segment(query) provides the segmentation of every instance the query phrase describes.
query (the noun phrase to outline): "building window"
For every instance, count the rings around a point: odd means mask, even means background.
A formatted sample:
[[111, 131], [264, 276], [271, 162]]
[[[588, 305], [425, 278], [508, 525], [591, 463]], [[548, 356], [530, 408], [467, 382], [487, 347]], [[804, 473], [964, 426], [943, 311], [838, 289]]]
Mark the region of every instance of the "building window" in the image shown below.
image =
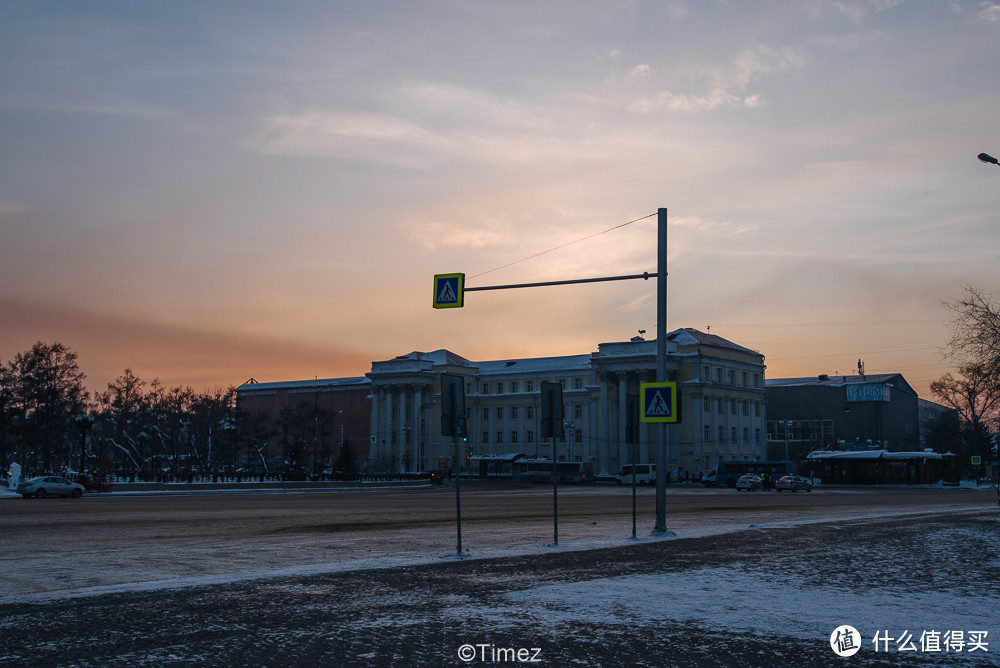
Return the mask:
[[530, 380], [526, 380], [525, 383], [525, 391], [528, 392], [533, 392], [534, 390], [534, 381]]
[[719, 368], [716, 368], [716, 383], [720, 385], [723, 384], [723, 369]]
[[761, 416], [760, 413], [760, 402], [754, 402], [754, 416], [758, 418]]
[[481, 386], [481, 394], [487, 394], [489, 393], [488, 388], [488, 383], [482, 383]]
[[718, 415], [724, 414], [724, 400], [721, 398], [716, 398], [716, 407]]
[[584, 441], [583, 440], [582, 430], [577, 430], [575, 432], [575, 436], [574, 436], [576, 444], [580, 444]]
[[731, 440], [733, 443], [737, 442], [737, 428], [735, 427], [731, 427]]
[[749, 376], [748, 372], [744, 371], [742, 373], [742, 386], [747, 387], [749, 386]]
[[483, 431], [485, 432], [482, 432], [482, 442], [485, 444], [489, 443], [489, 435], [487, 431]]
[[526, 433], [526, 442], [531, 443], [535, 442], [534, 441], [534, 434], [533, 430], [527, 430]]
[[729, 399], [730, 407], [730, 411], [732, 415], [737, 415], [737, 400], [733, 399]]
[[742, 400], [743, 408], [743, 415], [749, 417], [750, 413], [750, 407], [749, 409], [750, 402], [746, 400]]
[[519, 442], [519, 435], [517, 431], [512, 431], [510, 435], [510, 442], [513, 444], [518, 444]]
[[518, 391], [518, 381], [511, 381], [510, 384], [510, 392], [513, 393], [517, 393]]
[[583, 385], [582, 379], [580, 378], [574, 378], [574, 389], [578, 389], [576, 390], [582, 389]]
[[736, 371], [731, 369], [728, 371], [728, 375], [729, 385], [736, 385]]
[[702, 371], [702, 378], [703, 382], [711, 382], [711, 367], [707, 365], [704, 365]]
[[704, 411], [710, 413], [712, 408], [712, 397], [704, 396], [703, 401]]
[[497, 444], [501, 444], [504, 442], [503, 437], [503, 432], [501, 431], [497, 431], [496, 434], [496, 438], [497, 436], [496, 442]]
[[711, 429], [710, 425], [704, 425], [703, 429], [704, 433], [703, 438], [706, 443], [711, 442]]
[[497, 382], [496, 385], [496, 390], [498, 394], [502, 394], [504, 391], [504, 386], [503, 382]]
[[718, 442], [720, 443], [724, 443], [725, 441], [725, 434], [724, 427], [722, 426], [718, 426], [717, 430], [718, 436]]
[[761, 442], [761, 432], [760, 428], [756, 428], [755, 431], [755, 442], [758, 444], [762, 443]]
[[466, 383], [466, 387], [465, 391], [467, 395], [472, 394], [473, 392], [474, 384], [470, 382]]
[[526, 407], [526, 419], [530, 420], [533, 419], [533, 412], [534, 407], [530, 405]]
[[482, 419], [484, 422], [488, 422], [489, 418], [489, 409], [485, 407], [482, 410]]
[[509, 416], [511, 420], [517, 420], [518, 418], [518, 407], [516, 406], [511, 406], [509, 409]]
[[745, 427], [743, 429], [743, 440], [745, 443], [749, 443], [749, 428]]
[[574, 419], [583, 419], [583, 404], [574, 404]]
[[501, 407], [497, 407], [496, 410], [496, 418], [499, 422], [503, 420], [503, 408]]
[[754, 387], [756, 388], [760, 388], [761, 384], [761, 377], [759, 373], [754, 373]]

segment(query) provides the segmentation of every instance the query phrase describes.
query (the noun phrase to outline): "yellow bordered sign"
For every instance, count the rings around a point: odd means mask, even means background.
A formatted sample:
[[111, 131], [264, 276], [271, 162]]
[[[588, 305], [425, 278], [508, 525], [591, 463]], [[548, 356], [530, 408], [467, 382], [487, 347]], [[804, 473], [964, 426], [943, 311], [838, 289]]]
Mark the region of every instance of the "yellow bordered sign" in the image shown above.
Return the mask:
[[644, 383], [640, 384], [641, 422], [652, 423], [674, 423], [679, 422], [677, 382], [656, 382], [654, 383]]
[[433, 308], [461, 308], [464, 304], [464, 287], [465, 273], [454, 273], [452, 274], [440, 274], [434, 276], [434, 295]]

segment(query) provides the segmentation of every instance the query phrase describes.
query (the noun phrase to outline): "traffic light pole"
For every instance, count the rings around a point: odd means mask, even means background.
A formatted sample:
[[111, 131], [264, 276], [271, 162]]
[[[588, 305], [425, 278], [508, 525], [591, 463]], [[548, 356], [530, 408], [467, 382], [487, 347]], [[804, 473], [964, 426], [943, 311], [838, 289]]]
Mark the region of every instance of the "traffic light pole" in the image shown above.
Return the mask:
[[[667, 382], [667, 348], [666, 344], [667, 326], [667, 208], [658, 208], [658, 241], [657, 248], [658, 260], [657, 283], [657, 328], [656, 359], [657, 369], [656, 374], [657, 382]], [[666, 536], [676, 535], [666, 528], [666, 478], [668, 474], [668, 423], [658, 423], [658, 431], [656, 494], [656, 521], [652, 534]]]

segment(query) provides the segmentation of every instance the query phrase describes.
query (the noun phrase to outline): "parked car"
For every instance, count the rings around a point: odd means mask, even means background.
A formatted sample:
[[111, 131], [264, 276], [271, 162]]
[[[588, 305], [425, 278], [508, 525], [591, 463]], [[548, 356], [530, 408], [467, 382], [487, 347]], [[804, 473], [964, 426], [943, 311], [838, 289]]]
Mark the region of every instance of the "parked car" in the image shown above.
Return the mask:
[[745, 474], [739, 478], [736, 483], [736, 490], [756, 491], [762, 489], [762, 481], [759, 475], [753, 474]]
[[813, 484], [811, 480], [802, 476], [794, 475], [787, 475], [778, 479], [774, 485], [775, 491], [789, 490], [793, 492], [804, 490], [808, 492], [812, 492]]
[[80, 497], [84, 494], [85, 488], [81, 485], [56, 476], [44, 476], [30, 479], [20, 483], [16, 489], [17, 493], [21, 494], [26, 498], [33, 496], [40, 498], [52, 495]]

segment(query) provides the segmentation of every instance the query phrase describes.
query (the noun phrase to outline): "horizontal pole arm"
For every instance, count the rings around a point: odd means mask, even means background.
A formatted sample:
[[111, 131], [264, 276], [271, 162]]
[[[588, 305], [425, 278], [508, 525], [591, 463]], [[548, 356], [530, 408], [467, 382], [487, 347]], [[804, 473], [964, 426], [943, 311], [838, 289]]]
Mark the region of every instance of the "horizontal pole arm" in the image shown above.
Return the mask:
[[641, 274], [618, 276], [545, 282], [492, 286], [464, 287], [465, 292], [507, 289], [520, 288], [539, 287], [563, 285], [602, 282], [641, 279], [657, 278], [657, 273], [652, 273], [646, 272]]

